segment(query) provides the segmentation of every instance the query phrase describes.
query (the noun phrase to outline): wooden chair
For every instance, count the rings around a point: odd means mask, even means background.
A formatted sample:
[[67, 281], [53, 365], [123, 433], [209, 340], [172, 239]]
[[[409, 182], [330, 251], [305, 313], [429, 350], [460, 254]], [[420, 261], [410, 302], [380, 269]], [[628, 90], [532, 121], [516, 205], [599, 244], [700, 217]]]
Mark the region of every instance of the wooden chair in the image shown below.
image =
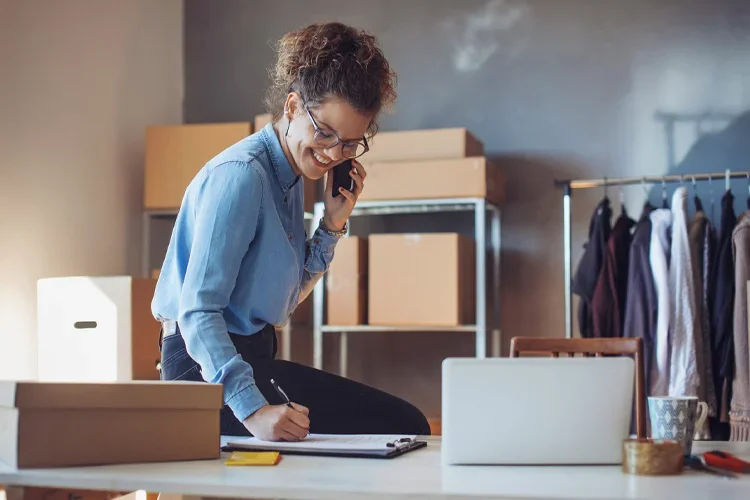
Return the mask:
[[633, 355], [635, 362], [635, 399], [636, 433], [638, 438], [647, 438], [645, 375], [643, 356], [643, 343], [641, 338], [601, 338], [579, 339], [547, 338], [515, 337], [511, 340], [510, 357], [519, 357], [519, 353], [547, 353], [556, 358], [563, 354], [570, 358], [579, 353], [585, 357], [611, 355]]

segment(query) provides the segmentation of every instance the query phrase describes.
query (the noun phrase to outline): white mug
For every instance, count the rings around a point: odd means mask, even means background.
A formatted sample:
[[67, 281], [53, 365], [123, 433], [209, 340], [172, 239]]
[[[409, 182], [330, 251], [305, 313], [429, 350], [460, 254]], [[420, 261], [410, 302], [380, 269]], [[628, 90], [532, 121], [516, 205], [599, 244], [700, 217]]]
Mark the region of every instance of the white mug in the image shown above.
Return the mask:
[[[675, 440], [681, 443], [686, 455], [691, 454], [695, 429], [702, 428], [708, 416], [708, 405], [704, 402], [699, 402], [698, 397], [649, 397], [648, 402], [652, 439], [666, 439]], [[696, 420], [696, 415], [700, 407], [700, 415]]]

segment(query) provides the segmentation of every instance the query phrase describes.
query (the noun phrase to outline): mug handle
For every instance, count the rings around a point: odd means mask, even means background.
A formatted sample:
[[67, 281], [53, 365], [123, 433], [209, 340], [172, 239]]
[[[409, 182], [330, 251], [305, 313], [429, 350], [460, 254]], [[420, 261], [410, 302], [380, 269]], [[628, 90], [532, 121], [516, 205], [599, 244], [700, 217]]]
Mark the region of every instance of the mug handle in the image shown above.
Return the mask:
[[697, 421], [695, 427], [696, 430], [701, 430], [703, 427], [708, 416], [708, 407], [706, 402], [698, 402], [698, 406], [700, 411], [700, 416]]

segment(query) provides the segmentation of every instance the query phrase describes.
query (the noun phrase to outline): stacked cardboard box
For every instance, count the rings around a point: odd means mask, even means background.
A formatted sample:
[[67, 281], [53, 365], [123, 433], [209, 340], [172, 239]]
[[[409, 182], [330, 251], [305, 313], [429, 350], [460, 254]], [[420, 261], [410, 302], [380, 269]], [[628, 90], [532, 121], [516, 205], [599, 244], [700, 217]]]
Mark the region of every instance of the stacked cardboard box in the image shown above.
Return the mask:
[[[358, 298], [367, 292], [367, 323], [374, 325], [428, 326], [456, 326], [475, 322], [475, 249], [473, 240], [454, 233], [435, 234], [375, 234], [368, 237], [368, 251], [365, 255], [356, 244], [338, 246], [329, 276], [327, 306], [328, 324], [351, 325], [356, 318], [365, 322], [357, 307]], [[366, 186], [359, 200], [387, 200], [453, 198], [484, 198], [496, 204], [502, 203], [505, 192], [504, 180], [499, 168], [485, 157], [483, 144], [468, 130], [461, 128], [442, 129], [379, 133], [371, 142], [369, 151], [359, 159], [368, 171]], [[349, 292], [343, 293], [340, 289], [341, 283], [348, 282], [343, 273], [349, 273]], [[368, 282], [366, 290], [354, 289], [351, 282]], [[369, 275], [361, 281], [356, 271], [365, 267]], [[344, 264], [337, 268], [337, 259], [341, 259]]]
[[360, 199], [367, 200], [420, 199], [478, 197], [487, 199], [498, 204], [502, 203], [504, 196], [504, 180], [499, 168], [485, 157], [483, 144], [467, 130], [461, 128], [378, 133], [370, 143], [370, 151], [360, 158], [368, 173], [366, 187]]
[[13, 468], [54, 467], [211, 459], [220, 457], [220, 411], [223, 405], [223, 390], [221, 385], [196, 382], [140, 382], [118, 383], [57, 383], [0, 381], [0, 461]]
[[[220, 152], [251, 134], [258, 131], [270, 122], [271, 116], [267, 114], [255, 116], [254, 122], [194, 124], [149, 126], [146, 131], [146, 144], [144, 190], [144, 208], [151, 210], [173, 210], [179, 208], [187, 186], [206, 163]], [[320, 182], [307, 181], [305, 185], [304, 203], [306, 211], [312, 212], [315, 202], [319, 200]]]
[[327, 300], [327, 319], [330, 324], [351, 326], [367, 323], [367, 270], [368, 250], [367, 239], [354, 236], [340, 239], [335, 250], [335, 257], [332, 262], [326, 280]]
[[146, 209], [156, 210], [175, 209], [180, 207], [185, 190], [194, 177], [209, 160], [228, 147], [252, 133], [252, 124], [248, 122], [224, 123], [152, 126], [146, 128], [146, 142], [144, 192], [144, 205]]
[[425, 233], [421, 234], [377, 234], [369, 236], [369, 322], [374, 325], [429, 326], [455, 326], [473, 323], [475, 315], [474, 304], [474, 241], [461, 235], [453, 233]]

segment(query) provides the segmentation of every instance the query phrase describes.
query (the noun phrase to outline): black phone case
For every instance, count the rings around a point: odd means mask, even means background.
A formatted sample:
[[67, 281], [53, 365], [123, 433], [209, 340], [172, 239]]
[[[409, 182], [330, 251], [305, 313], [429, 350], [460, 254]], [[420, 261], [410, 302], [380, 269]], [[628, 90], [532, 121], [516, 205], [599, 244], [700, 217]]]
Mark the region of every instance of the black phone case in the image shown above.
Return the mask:
[[350, 159], [332, 168], [333, 178], [333, 182], [332, 193], [333, 197], [341, 195], [339, 188], [340, 186], [349, 191], [353, 191], [354, 182], [349, 173], [352, 168], [352, 163]]

